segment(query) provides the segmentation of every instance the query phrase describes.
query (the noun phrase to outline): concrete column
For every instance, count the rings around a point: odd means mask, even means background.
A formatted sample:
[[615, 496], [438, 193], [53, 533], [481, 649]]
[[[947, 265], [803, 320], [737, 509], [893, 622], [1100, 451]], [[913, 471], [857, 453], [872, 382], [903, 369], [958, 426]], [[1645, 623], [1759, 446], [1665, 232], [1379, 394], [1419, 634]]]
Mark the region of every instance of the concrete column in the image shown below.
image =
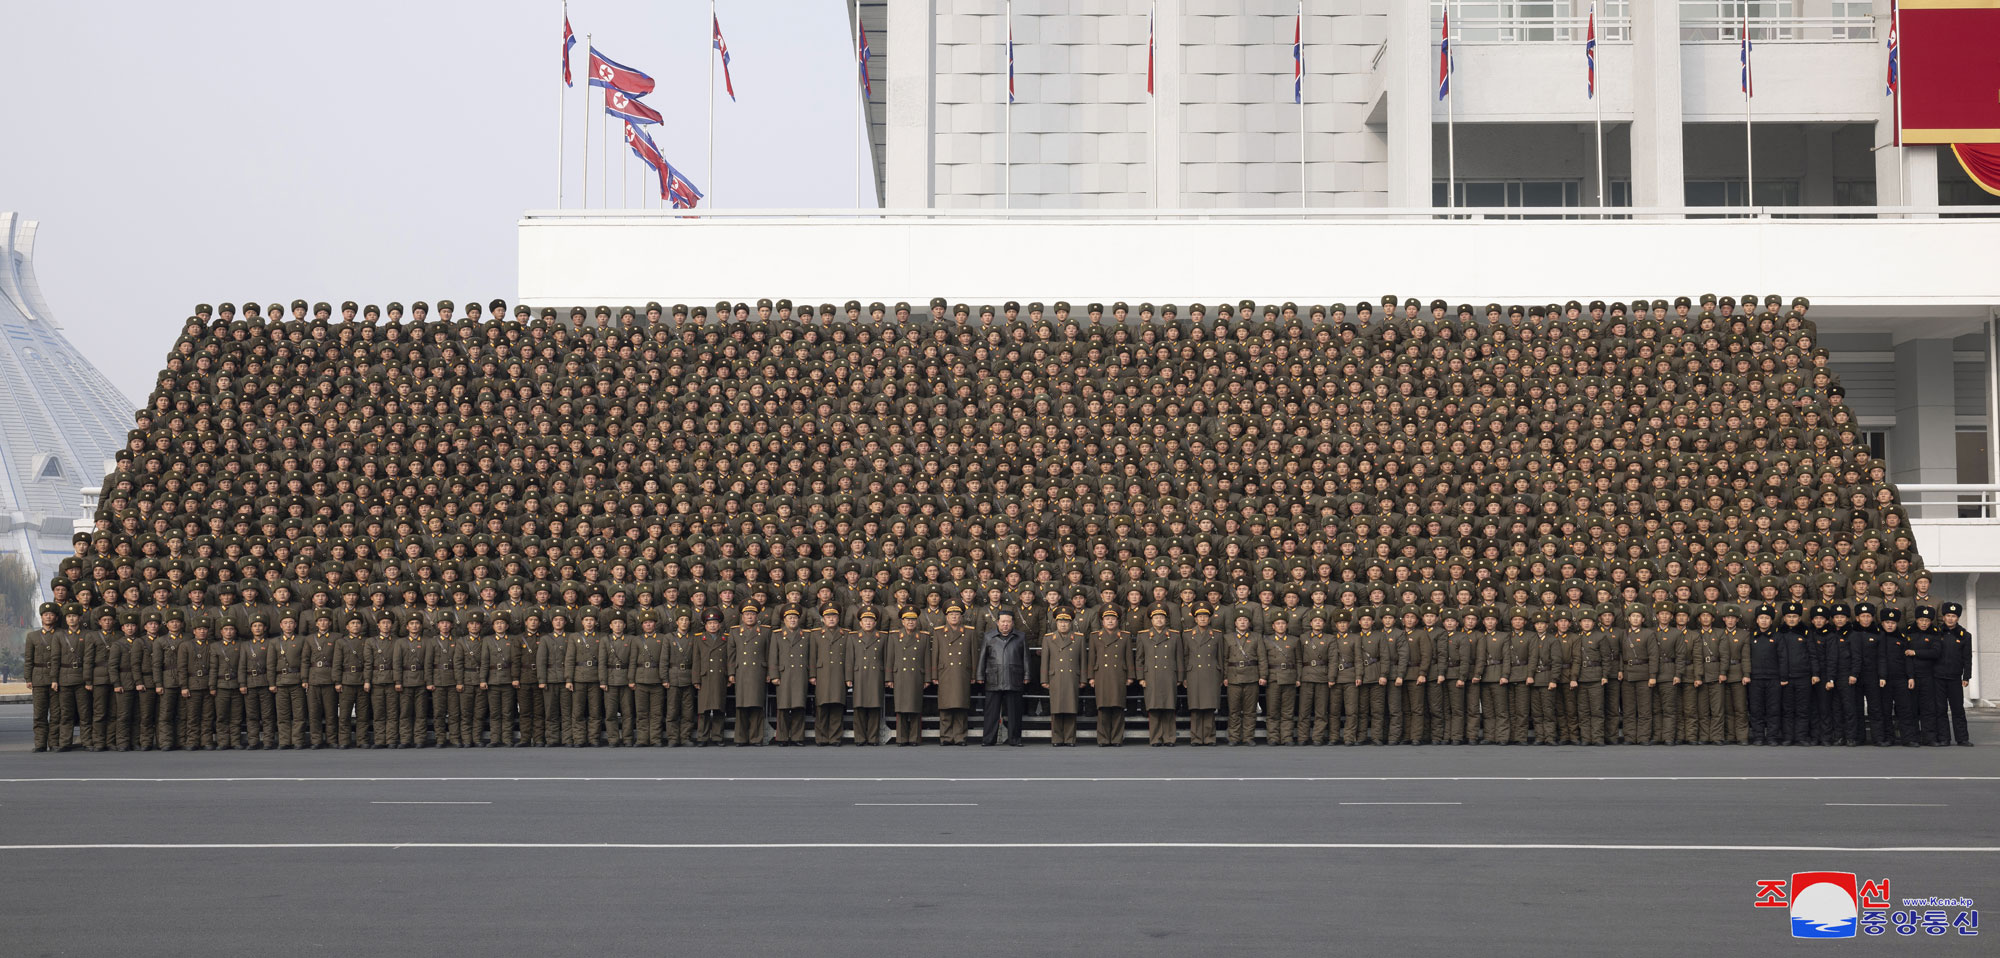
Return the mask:
[[884, 207], [890, 209], [925, 209], [932, 206], [935, 194], [935, 0], [888, 0], [885, 159]]
[[1175, 209], [1182, 206], [1182, 175], [1181, 160], [1183, 39], [1184, 35], [1183, 0], [1158, 0], [1154, 42], [1155, 94], [1158, 125], [1154, 158], [1158, 168], [1154, 184], [1156, 208]]
[[1683, 138], [1682, 72], [1679, 30], [1679, 0], [1632, 0], [1634, 122], [1630, 129], [1632, 188], [1634, 206], [1679, 209], [1685, 205], [1685, 172]]
[[1388, 46], [1382, 62], [1386, 105], [1388, 205], [1395, 208], [1431, 207], [1434, 172], [1432, 121], [1432, 106], [1436, 99], [1435, 76], [1435, 38], [1431, 35], [1430, 4], [1405, 0], [1388, 3]]
[[[1917, 339], [1900, 343], [1895, 346], [1896, 423], [1891, 436], [1891, 472], [1894, 482], [1937, 484], [1956, 482], [1955, 394], [1953, 345], [1950, 339]], [[1954, 516], [1955, 507], [1912, 508], [1913, 518]]]
[[1833, 165], [1833, 124], [1807, 123], [1801, 127], [1804, 145], [1803, 158], [1804, 166], [1801, 187], [1801, 206], [1831, 206], [1835, 204], [1835, 181]]

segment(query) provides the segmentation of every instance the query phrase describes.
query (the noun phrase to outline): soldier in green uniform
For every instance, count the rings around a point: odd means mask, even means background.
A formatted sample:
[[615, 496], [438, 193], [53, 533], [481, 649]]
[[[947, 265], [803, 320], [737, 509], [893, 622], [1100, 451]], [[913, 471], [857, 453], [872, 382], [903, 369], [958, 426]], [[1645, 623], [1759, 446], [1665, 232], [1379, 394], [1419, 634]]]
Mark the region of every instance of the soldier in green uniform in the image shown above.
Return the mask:
[[1333, 693], [1331, 667], [1334, 648], [1334, 637], [1325, 631], [1326, 617], [1316, 612], [1309, 615], [1307, 629], [1299, 640], [1299, 695], [1298, 740], [1301, 745], [1325, 746], [1331, 740], [1338, 741], [1338, 730], [1329, 724], [1329, 704]]
[[666, 688], [665, 655], [666, 651], [665, 640], [659, 631], [658, 612], [649, 610], [641, 614], [639, 634], [633, 640], [632, 678], [634, 697], [633, 709], [636, 721], [636, 744], [640, 747], [658, 747], [661, 743], [662, 713]]
[[397, 636], [394, 616], [386, 612], [377, 613], [370, 611], [374, 633], [368, 640], [368, 658], [371, 668], [369, 681], [365, 687], [369, 702], [368, 708], [372, 721], [372, 748], [393, 748], [400, 738], [400, 697], [396, 691], [401, 675], [402, 640]]
[[1499, 627], [1498, 617], [1489, 610], [1480, 617], [1482, 627], [1476, 640], [1471, 679], [1479, 704], [1476, 737], [1468, 727], [1469, 740], [1474, 737], [1483, 744], [1506, 743], [1511, 737], [1506, 700], [1507, 690], [1507, 636]]
[[[597, 631], [600, 615], [594, 608], [580, 611], [577, 631], [570, 635], [565, 647], [564, 671], [568, 674], [565, 689], [571, 692], [570, 723], [570, 746], [575, 747], [597, 747], [600, 743], [605, 715], [604, 707], [603, 639]], [[719, 619], [716, 632], [720, 636]]]
[[1171, 747], [1178, 739], [1176, 720], [1177, 694], [1183, 680], [1184, 660], [1181, 631], [1169, 627], [1169, 611], [1156, 605], [1149, 614], [1151, 626], [1139, 635], [1135, 642], [1136, 663], [1135, 668], [1147, 712], [1149, 747]]
[[698, 696], [695, 686], [695, 667], [698, 636], [693, 630], [691, 617], [676, 612], [674, 627], [665, 642], [666, 693], [664, 706], [663, 737], [666, 745], [674, 747], [688, 746], [694, 743], [696, 705]]
[[426, 690], [430, 698], [430, 724], [433, 745], [450, 748], [454, 743], [451, 726], [457, 696], [458, 676], [458, 642], [454, 632], [454, 621], [447, 615], [441, 615], [432, 620], [432, 632], [425, 644], [424, 661], [426, 676]]
[[190, 639], [179, 646], [181, 658], [180, 667], [184, 680], [182, 694], [181, 745], [190, 750], [213, 749], [216, 743], [214, 670], [211, 647], [212, 623], [205, 614], [193, 617]]
[[971, 682], [975, 670], [980, 636], [963, 623], [963, 608], [953, 603], [945, 608], [943, 624], [934, 628], [930, 636], [932, 658], [929, 671], [936, 688], [939, 713], [940, 745], [966, 746], [971, 702]]
[[23, 673], [31, 688], [33, 735], [33, 751], [42, 752], [60, 748], [67, 737], [58, 738], [61, 717], [58, 651], [60, 606], [50, 601], [40, 607], [41, 628], [26, 634], [23, 657]]
[[697, 639], [693, 652], [693, 676], [697, 699], [698, 718], [695, 733], [695, 744], [700, 747], [721, 746], [724, 740], [729, 689], [728, 637], [723, 628], [723, 617], [720, 611], [711, 610], [703, 613], [703, 631]]
[[[148, 644], [139, 632], [139, 623], [135, 614], [119, 616], [119, 630], [109, 645], [110, 687], [113, 695], [112, 746], [121, 751], [131, 751], [143, 745], [143, 732], [137, 732], [135, 725], [139, 718], [137, 704], [147, 671]], [[251, 747], [256, 747], [254, 732]]]
[[729, 681], [734, 693], [736, 708], [735, 744], [739, 747], [763, 744], [766, 730], [765, 705], [772, 648], [770, 628], [758, 622], [759, 610], [753, 605], [746, 605], [740, 612], [740, 623], [729, 632]]
[[805, 745], [806, 716], [812, 684], [810, 635], [802, 626], [803, 613], [798, 607], [786, 607], [782, 616], [783, 624], [770, 638], [767, 682], [772, 686], [773, 706], [777, 711], [774, 743], [780, 747], [799, 747]]
[[108, 607], [99, 607], [86, 625], [94, 625], [97, 629], [86, 633], [93, 647], [91, 679], [87, 687], [90, 700], [90, 722], [86, 729], [86, 743], [91, 751], [106, 751], [112, 746], [111, 725], [112, 703], [114, 696], [112, 676], [112, 642], [117, 636], [115, 612]]
[[1389, 637], [1376, 629], [1376, 619], [1372, 611], [1363, 611], [1359, 617], [1359, 630], [1355, 647], [1360, 681], [1360, 726], [1369, 745], [1384, 745], [1387, 740], [1387, 704], [1390, 691], [1389, 684], [1396, 651]]
[[347, 619], [345, 633], [335, 645], [334, 669], [338, 677], [337, 705], [338, 743], [342, 750], [366, 743], [370, 715], [367, 702], [368, 688], [373, 672], [373, 662], [369, 641], [364, 634], [365, 624], [361, 617]]
[[1656, 634], [1646, 626], [1644, 611], [1635, 608], [1629, 610], [1627, 627], [1620, 638], [1617, 678], [1620, 683], [1620, 710], [1624, 722], [1620, 738], [1623, 744], [1651, 745], [1654, 741], [1652, 695], [1656, 684], [1659, 659]]
[[1508, 734], [1501, 744], [1525, 744], [1529, 739], [1531, 732], [1532, 692], [1534, 687], [1536, 634], [1519, 608], [1510, 617], [1510, 626], [1506, 634]]
[[821, 611], [822, 626], [809, 634], [809, 682], [812, 686], [816, 707], [814, 730], [815, 744], [821, 746], [839, 746], [845, 731], [845, 713], [847, 701], [849, 634], [840, 625], [840, 609], [829, 605]]
[[1568, 639], [1568, 617], [1558, 612], [1552, 621], [1548, 612], [1537, 613], [1534, 636], [1531, 706], [1535, 745], [1554, 746], [1563, 742], [1560, 724], [1561, 710], [1561, 690], [1567, 683], [1571, 652]]
[[1654, 739], [1667, 745], [1678, 745], [1681, 713], [1681, 674], [1684, 663], [1683, 650], [1685, 632], [1676, 624], [1673, 608], [1663, 606], [1655, 610], [1656, 684], [1652, 693], [1654, 705]]
[[1718, 643], [1720, 682], [1725, 688], [1725, 724], [1724, 741], [1744, 745], [1750, 744], [1750, 730], [1748, 712], [1749, 661], [1750, 648], [1748, 632], [1741, 627], [1742, 611], [1737, 605], [1724, 605], [1721, 612], [1723, 625]]
[[272, 665], [271, 647], [266, 620], [263, 616], [245, 614], [242, 620], [248, 623], [249, 638], [244, 649], [244, 707], [246, 734], [249, 749], [275, 749], [277, 745], [277, 728], [273, 688], [275, 677]]
[[340, 673], [337, 669], [336, 655], [340, 640], [332, 631], [332, 617], [325, 613], [315, 613], [313, 628], [305, 640], [307, 724], [311, 748], [317, 749], [328, 748], [338, 743], [337, 717]]
[[237, 639], [235, 622], [225, 618], [218, 625], [219, 638], [210, 647], [210, 666], [214, 706], [215, 744], [216, 748], [233, 750], [244, 746], [243, 733], [244, 701], [248, 680], [245, 664], [245, 648]]
[[1221, 644], [1222, 682], [1228, 697], [1228, 738], [1230, 746], [1247, 746], [1255, 743], [1257, 701], [1262, 685], [1262, 638], [1251, 629], [1252, 621], [1248, 614], [1239, 611], [1232, 616], [1233, 621]]
[[630, 747], [633, 743], [633, 643], [628, 631], [627, 618], [613, 611], [607, 615], [608, 633], [600, 644], [600, 672], [604, 701], [604, 717], [605, 737], [610, 747]]
[[57, 722], [54, 747], [59, 751], [68, 751], [81, 747], [89, 737], [90, 707], [90, 680], [95, 661], [95, 645], [82, 628], [84, 615], [81, 606], [72, 605], [64, 609], [65, 628], [58, 634], [54, 643], [54, 656], [56, 663]]
[[[900, 627], [890, 642], [887, 684], [892, 696], [896, 717], [896, 743], [899, 748], [921, 744], [924, 695], [931, 681], [931, 649], [929, 633], [919, 627], [919, 613], [913, 608], [903, 610], [900, 615]], [[1074, 719], [1072, 710], [1071, 731], [1073, 737]]]
[[465, 632], [459, 639], [454, 651], [455, 676], [453, 706], [452, 740], [457, 747], [472, 747], [480, 744], [487, 721], [487, 705], [482, 688], [485, 674], [484, 648], [487, 643], [485, 620], [478, 611], [470, 609], [459, 610]]
[[[513, 746], [515, 701], [520, 685], [517, 668], [524, 645], [510, 633], [510, 618], [504, 614], [494, 614], [491, 619], [489, 636], [481, 648], [481, 693], [486, 702], [489, 747]], [[382, 671], [378, 657], [377, 672]]]
[[1064, 609], [1053, 614], [1054, 630], [1043, 636], [1039, 678], [1049, 697], [1051, 745], [1058, 747], [1074, 747], [1084, 672], [1085, 650], [1080, 634], [1074, 630], [1074, 616]]
[[1616, 671], [1618, 650], [1616, 639], [1606, 631], [1597, 628], [1598, 618], [1594, 612], [1587, 610], [1578, 617], [1578, 632], [1571, 661], [1570, 680], [1578, 688], [1579, 740], [1583, 745], [1601, 746], [1607, 743], [1605, 701], [1611, 677]]
[[311, 744], [307, 727], [309, 708], [307, 702], [307, 681], [312, 663], [306, 640], [298, 633], [296, 615], [287, 611], [280, 617], [280, 634], [272, 643], [269, 653], [278, 747], [286, 750], [304, 748]]
[[395, 686], [397, 716], [398, 746], [404, 748], [413, 748], [423, 744], [429, 696], [426, 686], [428, 682], [422, 619], [412, 616], [403, 622], [395, 660], [399, 666]]
[[1214, 746], [1216, 733], [1215, 714], [1221, 703], [1223, 636], [1211, 626], [1212, 613], [1207, 607], [1197, 605], [1191, 611], [1192, 624], [1182, 632], [1182, 681], [1186, 691], [1186, 701], [1189, 714], [1189, 742], [1196, 746]]
[[1100, 615], [1102, 626], [1091, 638], [1089, 684], [1093, 691], [1097, 707], [1096, 739], [1099, 746], [1121, 746], [1123, 741], [1125, 704], [1133, 662], [1131, 635], [1119, 627], [1119, 617], [1116, 610], [1107, 605]]
[[885, 682], [889, 673], [889, 640], [877, 627], [878, 614], [873, 608], [862, 608], [858, 614], [858, 629], [850, 635], [847, 653], [847, 684], [851, 691], [854, 714], [854, 737], [857, 746], [880, 746], [882, 738], [882, 718]]
[[1329, 696], [1329, 743], [1337, 736], [1342, 745], [1356, 745], [1365, 733], [1365, 724], [1360, 717], [1361, 683], [1360, 637], [1352, 631], [1353, 620], [1346, 610], [1334, 612], [1334, 632], [1329, 673], [1331, 686]]
[[541, 702], [538, 711], [542, 724], [541, 741], [548, 746], [572, 746], [575, 737], [570, 720], [572, 704], [575, 696], [567, 662], [571, 623], [568, 609], [557, 608], [550, 612], [548, 632], [535, 648], [535, 667]]
[[1444, 715], [1443, 743], [1451, 745], [1467, 744], [1468, 695], [1476, 650], [1474, 634], [1461, 627], [1465, 617], [1471, 614], [1448, 611], [1442, 619], [1443, 633], [1438, 640], [1438, 668], [1434, 681], [1444, 696]]
[[1299, 648], [1297, 639], [1288, 633], [1287, 618], [1277, 615], [1270, 620], [1270, 633], [1265, 636], [1259, 650], [1259, 682], [1265, 690], [1266, 741], [1268, 745], [1287, 746], [1295, 744], [1297, 737], [1296, 717], [1300, 683]]

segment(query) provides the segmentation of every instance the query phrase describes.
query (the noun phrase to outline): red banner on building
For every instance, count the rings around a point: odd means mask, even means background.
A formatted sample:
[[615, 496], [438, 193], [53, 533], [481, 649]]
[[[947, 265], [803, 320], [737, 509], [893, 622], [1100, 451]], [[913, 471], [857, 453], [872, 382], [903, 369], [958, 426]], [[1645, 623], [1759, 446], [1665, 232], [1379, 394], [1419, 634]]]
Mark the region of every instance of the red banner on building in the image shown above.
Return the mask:
[[1902, 141], [1907, 144], [2000, 143], [2000, 0], [1902, 0], [1899, 44], [1902, 93]]

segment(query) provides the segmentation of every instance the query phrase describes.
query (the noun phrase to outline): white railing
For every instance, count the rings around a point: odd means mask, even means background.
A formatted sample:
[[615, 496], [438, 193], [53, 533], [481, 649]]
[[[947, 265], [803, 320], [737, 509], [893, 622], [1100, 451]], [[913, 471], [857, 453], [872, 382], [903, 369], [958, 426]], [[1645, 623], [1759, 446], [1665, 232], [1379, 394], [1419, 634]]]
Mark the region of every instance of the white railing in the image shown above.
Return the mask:
[[1086, 220], [1104, 222], [1161, 221], [1227, 222], [1236, 221], [1352, 221], [1356, 222], [1557, 219], [1567, 220], [1694, 219], [1721, 218], [1839, 222], [1952, 218], [2000, 218], [2000, 205], [1961, 206], [1799, 206], [1653, 207], [1348, 207], [1212, 209], [1133, 209], [1129, 208], [999, 209], [980, 208], [892, 209], [816, 208], [697, 210], [615, 209], [550, 209], [526, 211], [523, 219], [543, 223], [564, 220], [655, 222], [662, 220], [711, 221], [769, 220], [976, 221]]
[[1943, 519], [2000, 519], [2000, 484], [1897, 484], [1899, 500], [1915, 522]]
[[[1769, 41], [1874, 41], [1876, 37], [1875, 21], [1871, 16], [1815, 17], [1753, 17], [1748, 20], [1748, 30], [1753, 44]], [[1680, 27], [1682, 43], [1740, 42], [1744, 23], [1742, 19], [1720, 18], [1683, 18]]]
[[[1454, 15], [1452, 41], [1467, 44], [1557, 42], [1582, 44], [1588, 35], [1588, 16], [1533, 17], [1527, 16], [1499, 16], [1487, 17]], [[1631, 38], [1631, 20], [1627, 17], [1598, 16], [1597, 37], [1600, 42], [1613, 43], [1629, 42]], [[1441, 30], [1441, 19], [1433, 18], [1431, 34], [1435, 37]]]

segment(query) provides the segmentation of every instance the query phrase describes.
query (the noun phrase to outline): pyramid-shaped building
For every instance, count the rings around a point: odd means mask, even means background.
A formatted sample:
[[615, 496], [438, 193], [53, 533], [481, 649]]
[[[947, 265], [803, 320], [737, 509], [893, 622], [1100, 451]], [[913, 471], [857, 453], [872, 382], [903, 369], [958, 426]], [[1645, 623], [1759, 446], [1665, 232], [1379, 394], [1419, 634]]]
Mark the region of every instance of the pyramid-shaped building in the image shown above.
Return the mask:
[[27, 556], [44, 594], [60, 560], [73, 553], [71, 542], [78, 519], [85, 519], [85, 489], [94, 498], [107, 467], [134, 422], [130, 401], [70, 343], [42, 297], [32, 268], [36, 223], [11, 212], [0, 212], [0, 553]]

